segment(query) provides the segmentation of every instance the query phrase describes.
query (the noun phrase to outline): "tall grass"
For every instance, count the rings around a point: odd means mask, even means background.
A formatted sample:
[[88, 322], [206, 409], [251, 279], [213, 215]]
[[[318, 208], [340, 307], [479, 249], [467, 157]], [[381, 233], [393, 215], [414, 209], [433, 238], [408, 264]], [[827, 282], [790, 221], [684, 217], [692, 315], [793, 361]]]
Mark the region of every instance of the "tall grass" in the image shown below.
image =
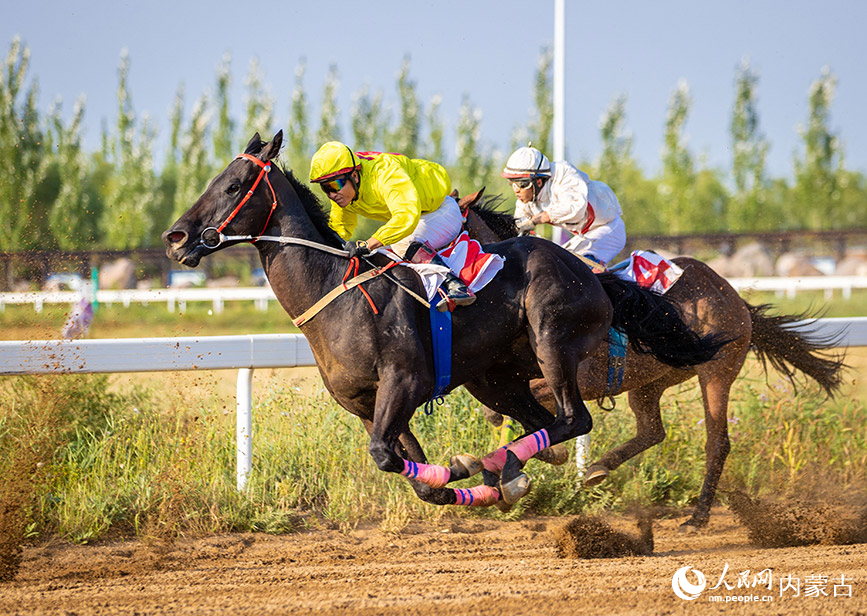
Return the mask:
[[[244, 492], [235, 491], [235, 414], [224, 402], [199, 391], [175, 395], [137, 389], [115, 392], [106, 376], [43, 376], [0, 380], [2, 400], [0, 466], [4, 499], [10, 494], [9, 469], [15, 469], [24, 451], [32, 452], [24, 472], [32, 490], [31, 498], [19, 508], [24, 537], [59, 536], [79, 543], [122, 534], [156, 537], [235, 531], [288, 532], [310, 526], [348, 527], [373, 520], [386, 530], [398, 530], [413, 519], [436, 523], [445, 516], [518, 517], [527, 513], [562, 515], [603, 509], [621, 510], [634, 504], [684, 508], [697, 497], [704, 474], [704, 429], [699, 387], [686, 383], [663, 400], [667, 440], [614, 471], [603, 486], [581, 490], [574, 461], [556, 469], [532, 459], [526, 469], [534, 482], [532, 492], [510, 512], [438, 507], [419, 501], [404, 478], [379, 471], [367, 452], [368, 439], [359, 421], [336, 405], [323, 390], [310, 393], [274, 378], [256, 398], [253, 432], [253, 468]], [[820, 468], [824, 480], [844, 485], [863, 482], [867, 471], [867, 440], [863, 426], [864, 403], [849, 398], [832, 403], [810, 388], [795, 397], [785, 384], [766, 385], [746, 377], [735, 386], [729, 421], [732, 449], [722, 483], [752, 492], [796, 490], [804, 478]], [[483, 454], [496, 447], [498, 436], [482, 417], [477, 401], [458, 389], [429, 415], [419, 411], [411, 423], [431, 462], [444, 463], [455, 453]], [[633, 436], [634, 422], [623, 398], [613, 412], [593, 408], [592, 458]], [[472, 478], [456, 485], [474, 485], [480, 478]]]

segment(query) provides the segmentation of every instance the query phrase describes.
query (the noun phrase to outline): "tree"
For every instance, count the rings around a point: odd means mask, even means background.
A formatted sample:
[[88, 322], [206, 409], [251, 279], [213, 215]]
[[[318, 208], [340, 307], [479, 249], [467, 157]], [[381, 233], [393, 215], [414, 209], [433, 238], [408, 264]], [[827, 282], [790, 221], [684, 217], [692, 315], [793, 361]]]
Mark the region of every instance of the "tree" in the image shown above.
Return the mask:
[[284, 156], [288, 159], [290, 167], [301, 177], [306, 177], [309, 167], [310, 152], [307, 101], [303, 86], [303, 78], [306, 71], [306, 60], [302, 58], [295, 70], [295, 84], [291, 97], [290, 117], [288, 124], [286, 141], [288, 146]]
[[0, 79], [0, 250], [23, 250], [37, 247], [40, 239], [38, 234], [27, 232], [35, 217], [36, 194], [48, 171], [48, 153], [44, 145], [44, 134], [40, 127], [40, 120], [36, 105], [38, 87], [35, 81], [25, 92], [24, 88], [30, 61], [30, 50], [22, 44], [19, 37], [14, 37], [5, 61]]
[[400, 101], [400, 114], [397, 126], [388, 136], [386, 149], [404, 154], [412, 159], [419, 156], [420, 128], [420, 120], [421, 112], [417, 95], [415, 82], [409, 78], [410, 58], [405, 56], [398, 78], [398, 90]]
[[827, 67], [823, 67], [821, 77], [811, 85], [809, 95], [809, 119], [806, 127], [798, 127], [804, 142], [804, 157], [794, 159], [795, 175], [794, 197], [796, 205], [794, 213], [798, 224], [811, 229], [839, 228], [846, 216], [841, 207], [841, 180], [843, 176], [843, 152], [838, 137], [829, 129], [830, 109], [836, 86], [836, 79]]
[[430, 145], [424, 154], [428, 159], [444, 165], [444, 156], [443, 143], [444, 127], [440, 112], [442, 101], [442, 96], [438, 94], [432, 98], [427, 115], [427, 120], [429, 128], [429, 136], [428, 141]]
[[53, 162], [58, 174], [58, 189], [56, 197], [51, 204], [48, 217], [48, 228], [57, 247], [63, 250], [74, 250], [88, 248], [93, 244], [97, 229], [97, 211], [91, 201], [91, 194], [86, 190], [87, 176], [87, 161], [81, 146], [81, 126], [86, 100], [83, 95], [77, 101], [74, 108], [72, 121], [68, 127], [63, 126], [61, 115], [62, 104], [59, 100], [50, 115], [49, 143], [55, 148]]
[[383, 111], [382, 104], [382, 92], [377, 92], [374, 96], [370, 95], [369, 89], [367, 85], [354, 95], [351, 110], [351, 122], [355, 149], [372, 151], [383, 147], [384, 143], [383, 138], [386, 128], [382, 116]]
[[734, 181], [734, 193], [726, 213], [727, 228], [736, 231], [748, 231], [768, 227], [773, 218], [769, 218], [765, 169], [768, 145], [758, 128], [759, 122], [755, 91], [758, 80], [758, 74], [751, 69], [748, 60], [744, 59], [737, 70], [735, 102], [730, 126], [733, 155], [732, 173]]
[[187, 131], [181, 142], [181, 157], [178, 172], [178, 179], [175, 197], [173, 215], [164, 224], [169, 224], [190, 208], [204, 191], [213, 173], [213, 167], [208, 158], [207, 137], [211, 116], [206, 95], [202, 95], [195, 104]]
[[457, 128], [456, 153], [455, 169], [451, 175], [453, 187], [458, 188], [461, 194], [468, 194], [485, 185], [492, 175], [493, 163], [490, 156], [485, 156], [481, 151], [481, 126], [482, 114], [481, 110], [473, 106], [468, 95], [464, 94], [462, 100]]
[[[274, 121], [273, 115], [274, 111], [274, 98], [262, 84], [262, 76], [260, 66], [257, 58], [252, 58], [250, 68], [246, 81], [247, 91], [247, 101], [246, 116], [243, 133], [239, 142], [241, 152], [253, 134], [257, 132], [266, 139], [271, 137]], [[231, 154], [229, 158], [235, 155]]]
[[[216, 161], [220, 164], [226, 164], [236, 155], [235, 146], [236, 141], [235, 134], [235, 122], [229, 114], [229, 92], [231, 85], [230, 67], [231, 63], [231, 54], [226, 52], [217, 68], [217, 82], [215, 96], [215, 104], [217, 112], [217, 126], [213, 133], [214, 155]], [[252, 132], [244, 136], [244, 145], [252, 134]]]
[[659, 187], [662, 204], [661, 209], [662, 219], [669, 233], [678, 233], [690, 230], [689, 211], [694, 202], [695, 192], [695, 175], [693, 158], [687, 148], [686, 141], [683, 131], [691, 103], [689, 89], [686, 81], [681, 81], [670, 97], [666, 121], [663, 154], [663, 172]]
[[330, 67], [324, 88], [320, 119], [320, 124], [316, 138], [319, 145], [332, 140], [341, 140], [339, 128], [337, 122], [339, 115], [339, 108], [336, 101], [336, 94], [339, 87], [339, 83], [336, 65], [332, 64]]
[[530, 139], [535, 147], [550, 157], [553, 154], [551, 150], [551, 135], [554, 115], [553, 104], [553, 89], [552, 62], [553, 56], [550, 48], [545, 47], [541, 50], [538, 60], [534, 83], [534, 98], [536, 106], [534, 116], [530, 123], [529, 130]]
[[167, 149], [163, 166], [157, 181], [156, 200], [154, 207], [154, 215], [157, 222], [155, 232], [162, 228], [164, 222], [167, 227], [173, 221], [172, 216], [175, 210], [175, 201], [178, 187], [181, 159], [181, 148], [184, 95], [184, 87], [182, 83], [178, 89], [170, 113], [170, 127], [169, 144]]
[[600, 124], [600, 130], [603, 148], [596, 166], [596, 178], [605, 182], [617, 192], [622, 187], [624, 174], [627, 168], [635, 164], [632, 154], [632, 137], [625, 128], [625, 118], [626, 96], [622, 94], [613, 100], [603, 115]]
[[106, 191], [105, 206], [100, 224], [100, 236], [106, 247], [118, 249], [138, 248], [149, 243], [157, 229], [153, 214], [155, 203], [155, 176], [152, 154], [155, 133], [146, 115], [138, 129], [127, 84], [130, 63], [127, 51], [123, 50], [119, 69], [118, 104], [118, 113], [115, 139], [105, 138], [115, 173]]

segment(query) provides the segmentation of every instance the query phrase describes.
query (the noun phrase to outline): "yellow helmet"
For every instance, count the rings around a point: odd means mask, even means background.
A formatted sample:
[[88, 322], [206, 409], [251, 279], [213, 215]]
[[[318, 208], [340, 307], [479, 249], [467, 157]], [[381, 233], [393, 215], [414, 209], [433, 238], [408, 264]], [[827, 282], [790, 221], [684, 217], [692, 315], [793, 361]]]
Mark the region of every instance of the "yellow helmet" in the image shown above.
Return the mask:
[[345, 175], [360, 167], [360, 162], [351, 149], [343, 143], [338, 141], [329, 141], [321, 146], [311, 159], [310, 174], [309, 178], [312, 183], [322, 182], [337, 176]]

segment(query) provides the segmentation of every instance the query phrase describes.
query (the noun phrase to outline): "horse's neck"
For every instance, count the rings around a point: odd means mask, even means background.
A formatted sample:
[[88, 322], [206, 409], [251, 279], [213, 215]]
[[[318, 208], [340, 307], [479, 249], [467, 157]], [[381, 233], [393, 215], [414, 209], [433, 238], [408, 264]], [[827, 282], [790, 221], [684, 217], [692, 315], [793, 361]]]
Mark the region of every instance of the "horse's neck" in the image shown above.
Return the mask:
[[[262, 241], [257, 243], [261, 262], [273, 291], [283, 307], [294, 319], [342, 281], [348, 261], [340, 257], [309, 246]], [[325, 245], [323, 239], [299, 203], [289, 204], [283, 203], [276, 209], [265, 234], [306, 240]]]

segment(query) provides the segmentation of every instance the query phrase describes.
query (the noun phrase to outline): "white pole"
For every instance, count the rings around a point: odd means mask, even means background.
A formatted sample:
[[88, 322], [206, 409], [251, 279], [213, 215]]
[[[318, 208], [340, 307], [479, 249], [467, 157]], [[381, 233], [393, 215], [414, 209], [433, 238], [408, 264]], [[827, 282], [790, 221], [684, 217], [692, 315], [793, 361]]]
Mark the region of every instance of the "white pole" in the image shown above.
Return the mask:
[[237, 481], [237, 490], [242, 491], [246, 484], [248, 476], [251, 470], [252, 446], [252, 386], [253, 370], [249, 368], [241, 368], [238, 373], [237, 386], [237, 406], [236, 421], [237, 431], [236, 435], [237, 443], [236, 475]]
[[[553, 160], [565, 160], [565, 0], [555, 0], [554, 29], [553, 80]], [[576, 439], [576, 462], [579, 474], [583, 478], [586, 466], [586, 458], [590, 444], [589, 434], [581, 436]], [[552, 231], [552, 239], [559, 244], [565, 243], [562, 228], [556, 227]]]
[[[565, 22], [565, 0], [555, 0], [554, 23], [553, 81], [553, 145], [552, 160], [565, 160]], [[562, 245], [565, 241], [563, 230], [558, 227], [552, 227], [552, 240], [556, 243]]]

